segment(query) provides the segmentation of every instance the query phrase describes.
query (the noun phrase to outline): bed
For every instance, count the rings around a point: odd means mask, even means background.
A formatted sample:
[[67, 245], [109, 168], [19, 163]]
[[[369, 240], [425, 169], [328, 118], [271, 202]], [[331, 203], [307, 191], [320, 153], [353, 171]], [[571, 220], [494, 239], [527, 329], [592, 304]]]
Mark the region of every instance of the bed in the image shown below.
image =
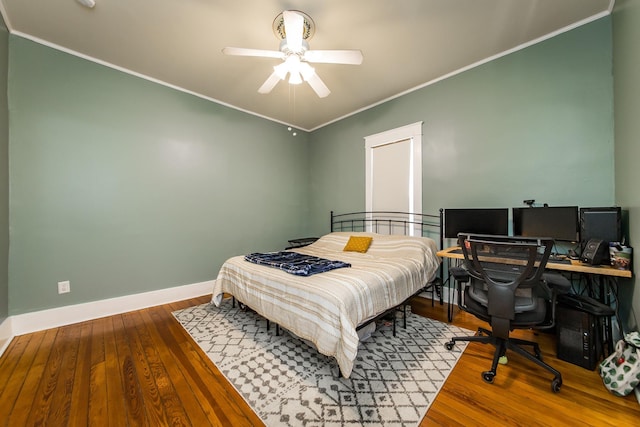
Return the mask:
[[[359, 339], [357, 329], [383, 314], [400, 306], [411, 297], [421, 291], [438, 277], [440, 262], [436, 254], [438, 247], [432, 238], [419, 236], [389, 235], [384, 233], [400, 231], [382, 225], [374, 226], [374, 222], [358, 221], [349, 225], [339, 222], [345, 219], [332, 213], [332, 232], [307, 246], [289, 250], [302, 254], [349, 263], [350, 267], [337, 269], [305, 277], [300, 277], [272, 267], [250, 263], [242, 256], [232, 257], [223, 264], [214, 285], [212, 301], [216, 306], [220, 305], [225, 294], [229, 294], [264, 317], [301, 338], [314, 344], [321, 353], [335, 358], [343, 376], [349, 378], [356, 357]], [[370, 246], [365, 253], [343, 251], [351, 236], [372, 238]], [[405, 233], [417, 226], [414, 220], [405, 218]]]

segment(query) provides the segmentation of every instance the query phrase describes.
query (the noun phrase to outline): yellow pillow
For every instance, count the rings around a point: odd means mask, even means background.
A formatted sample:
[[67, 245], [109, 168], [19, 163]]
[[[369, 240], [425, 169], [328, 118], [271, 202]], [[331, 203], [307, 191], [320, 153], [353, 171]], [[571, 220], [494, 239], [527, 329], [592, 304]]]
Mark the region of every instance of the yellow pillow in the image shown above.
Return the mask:
[[346, 251], [351, 251], [363, 253], [367, 252], [368, 249], [372, 241], [372, 237], [368, 237], [350, 236], [349, 240], [343, 250]]

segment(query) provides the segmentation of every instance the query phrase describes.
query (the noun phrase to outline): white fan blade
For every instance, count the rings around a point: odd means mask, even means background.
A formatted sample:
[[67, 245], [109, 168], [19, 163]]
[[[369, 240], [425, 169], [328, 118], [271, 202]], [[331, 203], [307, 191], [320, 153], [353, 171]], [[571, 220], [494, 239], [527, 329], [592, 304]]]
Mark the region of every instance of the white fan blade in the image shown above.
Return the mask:
[[314, 63], [330, 63], [341, 64], [360, 65], [363, 60], [363, 56], [361, 50], [309, 50], [304, 53], [304, 59], [309, 62]]
[[274, 71], [267, 79], [263, 84], [258, 90], [259, 93], [264, 94], [270, 93], [276, 85], [281, 79], [277, 72], [278, 71]]
[[283, 14], [286, 38], [287, 44], [290, 50], [296, 53], [302, 51], [303, 30], [304, 20], [303, 16], [293, 11], [284, 11]]
[[256, 49], [252, 49], [232, 47], [226, 47], [222, 49], [223, 54], [229, 55], [240, 56], [262, 57], [283, 59], [284, 55], [282, 52], [278, 51]]
[[315, 72], [306, 79], [306, 80], [311, 87], [320, 98], [327, 97], [331, 92], [325, 84]]

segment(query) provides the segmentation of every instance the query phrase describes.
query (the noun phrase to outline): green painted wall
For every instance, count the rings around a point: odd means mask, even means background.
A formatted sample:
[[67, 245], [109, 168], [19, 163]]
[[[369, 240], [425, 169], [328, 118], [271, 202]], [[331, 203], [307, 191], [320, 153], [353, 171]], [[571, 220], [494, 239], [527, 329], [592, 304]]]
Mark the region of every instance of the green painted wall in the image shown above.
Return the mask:
[[8, 103], [7, 99], [9, 36], [8, 31], [1, 15], [0, 18], [0, 324], [8, 317], [9, 303], [9, 284], [8, 280], [9, 244], [9, 169], [8, 165], [9, 131]]
[[[634, 271], [638, 272], [638, 250], [640, 250], [640, 193], [638, 186], [640, 179], [640, 169], [637, 164], [640, 157], [640, 123], [638, 116], [640, 109], [640, 31], [640, 3], [636, 0], [617, 0], [613, 15], [613, 58], [615, 113], [615, 168], [616, 202], [628, 210], [628, 233], [630, 245], [635, 246]], [[640, 292], [636, 285], [636, 277], [631, 280], [621, 281], [619, 288], [622, 317], [628, 327], [638, 329], [640, 312]]]
[[[10, 122], [11, 236], [9, 286], [10, 315], [211, 280], [226, 258], [251, 251], [272, 250], [284, 247], [288, 238], [305, 235], [308, 203], [307, 134], [293, 135], [280, 125], [86, 61], [15, 36], [10, 36], [9, 99]], [[57, 295], [57, 281], [71, 280], [70, 294]]]
[[[313, 132], [292, 137], [285, 127], [60, 52], [11, 35], [9, 41], [10, 180], [11, 247], [9, 261], [9, 315], [211, 280], [227, 257], [249, 251], [283, 248], [287, 238], [327, 232], [329, 210], [346, 211], [364, 208], [364, 136], [423, 120], [423, 211], [436, 212], [439, 207], [521, 206], [525, 197], [552, 204], [607, 205], [614, 204], [613, 97], [611, 18], [605, 18], [463, 73]], [[58, 296], [55, 283], [70, 279], [72, 293]]]
[[525, 198], [556, 205], [600, 206], [614, 204], [613, 85], [611, 71], [611, 19], [607, 17], [457, 75], [313, 132], [310, 145], [312, 234], [327, 232], [329, 211], [345, 212], [364, 209], [365, 203], [365, 154], [364, 137], [376, 133], [423, 120], [423, 212], [436, 214], [439, 208], [465, 207], [520, 206]]

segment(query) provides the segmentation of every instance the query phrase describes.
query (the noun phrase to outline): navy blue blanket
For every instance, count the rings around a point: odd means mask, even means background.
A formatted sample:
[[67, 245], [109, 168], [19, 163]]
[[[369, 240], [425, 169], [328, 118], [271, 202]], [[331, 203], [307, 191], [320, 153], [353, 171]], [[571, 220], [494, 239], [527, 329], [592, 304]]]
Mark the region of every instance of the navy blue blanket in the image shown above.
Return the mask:
[[288, 273], [300, 276], [307, 276], [328, 271], [339, 268], [351, 267], [351, 264], [340, 261], [335, 261], [298, 253], [294, 252], [282, 251], [283, 252], [263, 253], [253, 253], [245, 256], [245, 260], [257, 264], [278, 268]]

